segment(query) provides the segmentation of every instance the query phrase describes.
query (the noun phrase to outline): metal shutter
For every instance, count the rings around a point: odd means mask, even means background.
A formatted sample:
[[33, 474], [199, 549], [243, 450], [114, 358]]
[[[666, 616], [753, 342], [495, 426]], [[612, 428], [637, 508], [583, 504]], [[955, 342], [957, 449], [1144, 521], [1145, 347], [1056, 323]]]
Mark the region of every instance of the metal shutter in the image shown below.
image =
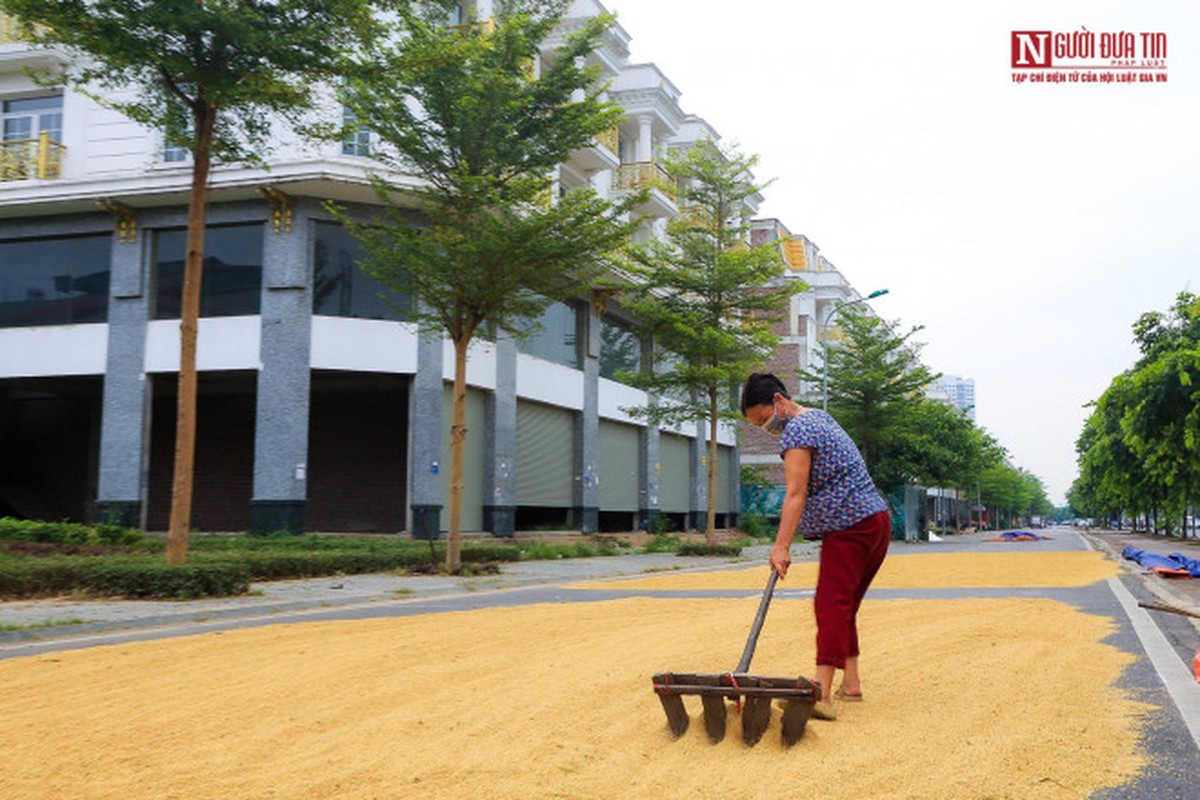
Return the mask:
[[516, 459], [516, 497], [518, 506], [539, 506], [569, 508], [574, 505], [574, 414], [570, 411], [551, 406], [519, 400], [517, 406]]
[[639, 427], [601, 420], [599, 424], [599, 483], [598, 492], [600, 509], [606, 511], [637, 511], [639, 507], [638, 465], [639, 447]]
[[730, 507], [730, 498], [731, 472], [733, 468], [733, 451], [731, 447], [718, 445], [718, 455], [717, 460], [718, 466], [716, 478], [716, 496], [715, 511], [720, 514], [729, 513]]
[[665, 512], [673, 513], [688, 512], [690, 503], [689, 444], [690, 440], [684, 437], [663, 432], [660, 436], [659, 450], [661, 469], [659, 476], [660, 488], [660, 509]]

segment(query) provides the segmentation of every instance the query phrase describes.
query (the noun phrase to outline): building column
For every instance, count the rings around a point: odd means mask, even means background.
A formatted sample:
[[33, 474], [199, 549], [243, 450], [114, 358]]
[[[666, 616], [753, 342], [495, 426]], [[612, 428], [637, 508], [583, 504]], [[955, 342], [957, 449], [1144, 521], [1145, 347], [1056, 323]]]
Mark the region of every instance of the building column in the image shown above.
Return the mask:
[[639, 528], [649, 531], [653, 529], [655, 520], [660, 514], [660, 488], [661, 466], [659, 452], [659, 428], [653, 423], [648, 423], [639, 430], [639, 457], [638, 462], [639, 484]]
[[689, 470], [691, 482], [688, 520], [687, 527], [694, 530], [705, 531], [707, 522], [708, 472], [707, 424], [704, 420], [696, 423], [695, 436], [690, 440], [689, 447], [690, 459]]
[[581, 339], [585, 344], [582, 363], [584, 382], [582, 411], [576, 416], [574, 444], [575, 471], [574, 524], [584, 533], [595, 533], [599, 526], [599, 422], [598, 403], [599, 385], [600, 321], [599, 309], [595, 303], [587, 303], [585, 314], [581, 316]]
[[491, 489], [483, 508], [483, 527], [497, 537], [511, 537], [515, 536], [516, 488], [515, 468], [516, 456], [516, 379], [518, 350], [516, 340], [509, 334], [500, 332], [496, 344], [496, 390], [487, 397], [485, 463]]
[[638, 118], [639, 130], [639, 134], [637, 142], [636, 160], [639, 162], [649, 162], [654, 160], [653, 143], [653, 118], [649, 115], [643, 115]]
[[257, 380], [253, 490], [251, 505], [251, 533], [263, 534], [280, 531], [298, 534], [304, 532], [307, 494], [307, 458], [310, 402], [312, 306], [310, 282], [313, 229], [307, 214], [296, 214], [290, 198], [279, 193], [272, 193], [272, 209], [279, 209], [277, 218], [264, 226], [260, 366]]
[[408, 529], [413, 539], [438, 539], [441, 530], [442, 482], [440, 474], [442, 411], [444, 389], [443, 370], [443, 338], [440, 331], [421, 331], [418, 335], [418, 362], [410, 393], [409, 432], [409, 491], [408, 495], [409, 511]]
[[145, 352], [150, 299], [147, 293], [145, 275], [148, 249], [145, 245], [145, 233], [137, 230], [135, 218], [113, 237], [108, 315], [108, 346], [102, 398], [97, 495], [92, 511], [95, 521], [144, 528], [146, 523], [152, 388], [151, 382], [145, 372]]
[[731, 448], [730, 459], [730, 468], [726, 477], [726, 490], [728, 494], [728, 509], [726, 524], [727, 528], [737, 528], [740, 523], [741, 497], [740, 490], [740, 449], [736, 444]]

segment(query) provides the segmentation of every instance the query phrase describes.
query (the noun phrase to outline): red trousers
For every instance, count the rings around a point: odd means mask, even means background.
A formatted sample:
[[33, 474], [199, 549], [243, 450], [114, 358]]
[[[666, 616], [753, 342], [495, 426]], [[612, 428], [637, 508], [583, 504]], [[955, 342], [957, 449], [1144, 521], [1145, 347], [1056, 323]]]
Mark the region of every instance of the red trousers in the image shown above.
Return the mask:
[[844, 668], [846, 659], [859, 656], [856, 615], [868, 588], [883, 563], [891, 536], [891, 522], [889, 512], [883, 511], [861, 521], [850, 528], [825, 535], [822, 542], [814, 604], [817, 627], [817, 664]]

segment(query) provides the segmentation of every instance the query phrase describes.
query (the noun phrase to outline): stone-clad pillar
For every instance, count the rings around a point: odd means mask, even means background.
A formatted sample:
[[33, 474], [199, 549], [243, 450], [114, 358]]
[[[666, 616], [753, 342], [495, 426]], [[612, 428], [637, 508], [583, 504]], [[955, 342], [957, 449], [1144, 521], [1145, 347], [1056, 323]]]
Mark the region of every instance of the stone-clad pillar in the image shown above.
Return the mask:
[[516, 491], [516, 380], [518, 351], [516, 340], [501, 331], [496, 341], [496, 389], [488, 397], [486, 423], [485, 467], [488, 475], [487, 485], [490, 489], [483, 506], [483, 527], [497, 537], [511, 537], [515, 535]]
[[688, 527], [695, 530], [705, 531], [707, 523], [708, 463], [707, 422], [701, 421], [696, 423], [695, 436], [689, 441], [689, 471], [691, 482], [689, 504]]
[[146, 515], [152, 387], [145, 370], [145, 354], [149, 306], [146, 275], [148, 252], [145, 232], [137, 230], [136, 223], [113, 237], [110, 271], [107, 360], [103, 388], [97, 494], [93, 515], [97, 521], [112, 522], [132, 527], [144, 527]]
[[256, 397], [255, 446], [251, 527], [253, 533], [284, 531], [299, 533], [304, 532], [307, 494], [307, 465], [310, 398], [310, 369], [312, 305], [310, 261], [314, 231], [308, 215], [292, 208], [290, 199], [277, 194], [275, 202], [286, 205], [289, 216], [264, 225], [260, 361]]
[[450, 466], [440, 464], [441, 454], [442, 407], [444, 394], [443, 365], [443, 338], [440, 331], [420, 333], [418, 337], [418, 361], [410, 395], [409, 432], [409, 532], [414, 539], [438, 539], [441, 528], [440, 519], [443, 500], [441, 470]]
[[660, 489], [661, 467], [659, 452], [659, 429], [654, 423], [648, 423], [639, 430], [639, 454], [638, 463], [639, 485], [639, 527], [644, 530], [651, 530], [655, 519], [660, 515]]
[[594, 302], [586, 305], [586, 313], [581, 316], [581, 339], [585, 344], [582, 363], [584, 382], [582, 412], [576, 417], [575, 434], [575, 493], [573, 514], [575, 526], [585, 533], [595, 533], [599, 526], [599, 417], [598, 404], [599, 384], [600, 322], [599, 310]]

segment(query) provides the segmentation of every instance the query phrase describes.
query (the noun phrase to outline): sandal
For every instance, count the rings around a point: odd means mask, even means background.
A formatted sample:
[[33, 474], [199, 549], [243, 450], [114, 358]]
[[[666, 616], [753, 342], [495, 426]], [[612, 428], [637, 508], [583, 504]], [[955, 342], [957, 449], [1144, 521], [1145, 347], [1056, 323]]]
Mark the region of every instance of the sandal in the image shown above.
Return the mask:
[[811, 716], [813, 719], [829, 721], [836, 720], [836, 712], [831, 703], [820, 701], [816, 701], [813, 705]]
[[848, 694], [839, 686], [834, 693], [834, 697], [839, 700], [845, 702], [863, 702], [863, 694]]

